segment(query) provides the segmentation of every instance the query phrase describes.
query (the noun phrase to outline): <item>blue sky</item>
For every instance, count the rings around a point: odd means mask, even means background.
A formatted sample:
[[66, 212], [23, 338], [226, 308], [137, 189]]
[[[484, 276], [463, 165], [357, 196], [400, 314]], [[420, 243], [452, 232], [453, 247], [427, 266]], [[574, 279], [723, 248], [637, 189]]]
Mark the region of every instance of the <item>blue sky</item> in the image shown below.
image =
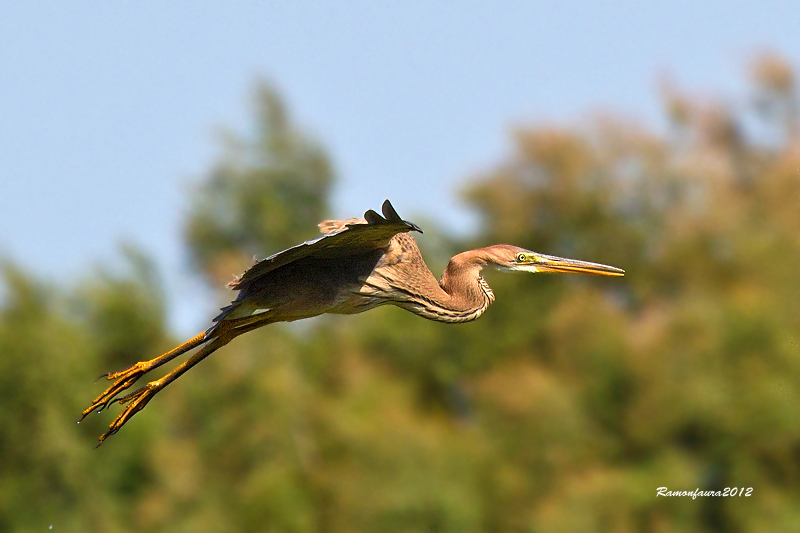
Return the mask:
[[0, 7], [0, 253], [58, 283], [77, 281], [98, 264], [114, 262], [121, 239], [134, 242], [157, 259], [169, 289], [172, 324], [183, 335], [203, 328], [214, 307], [194, 283], [181, 280], [187, 265], [180, 224], [187, 205], [187, 193], [219, 154], [218, 130], [248, 131], [253, 81], [260, 77], [272, 81], [282, 92], [296, 120], [330, 151], [339, 179], [334, 198], [334, 216], [349, 217], [378, 206], [387, 196], [407, 219], [419, 214], [452, 229], [471, 221], [457, 197], [464, 180], [499, 161], [509, 151], [508, 131], [513, 125], [578, 121], [593, 111], [613, 109], [657, 128], [661, 117], [657, 81], [666, 74], [690, 91], [745, 98], [744, 67], [762, 50], [776, 50], [798, 64], [800, 9], [787, 2], [576, 2], [565, 6], [555, 2], [294, 2], [4, 2]]

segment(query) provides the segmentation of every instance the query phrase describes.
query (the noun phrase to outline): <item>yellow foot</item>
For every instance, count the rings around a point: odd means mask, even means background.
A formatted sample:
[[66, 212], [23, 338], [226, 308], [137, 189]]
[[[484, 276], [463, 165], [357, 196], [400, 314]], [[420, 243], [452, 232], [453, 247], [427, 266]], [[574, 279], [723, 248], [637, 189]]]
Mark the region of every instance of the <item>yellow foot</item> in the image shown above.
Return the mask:
[[128, 404], [109, 426], [109, 430], [99, 437], [98, 447], [103, 443], [106, 438], [118, 432], [121, 428], [134, 414], [143, 409], [152, 398], [164, 385], [159, 381], [154, 381], [139, 389], [117, 400], [121, 405]]
[[83, 411], [79, 423], [87, 416], [94, 411], [100, 412], [113, 402], [116, 395], [127, 389], [132, 385], [143, 375], [150, 370], [150, 365], [146, 362], [140, 362], [126, 369], [112, 373], [102, 375], [97, 379], [106, 378], [115, 382], [100, 395], [93, 400], [92, 404]]

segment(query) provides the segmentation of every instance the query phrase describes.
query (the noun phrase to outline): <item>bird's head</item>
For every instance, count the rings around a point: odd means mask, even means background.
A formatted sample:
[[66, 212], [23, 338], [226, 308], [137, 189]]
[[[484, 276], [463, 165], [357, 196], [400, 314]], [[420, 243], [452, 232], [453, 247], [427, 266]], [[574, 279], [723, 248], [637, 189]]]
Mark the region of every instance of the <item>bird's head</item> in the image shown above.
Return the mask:
[[534, 273], [541, 272], [572, 273], [590, 274], [612, 276], [624, 276], [624, 270], [614, 267], [602, 264], [547, 255], [510, 245], [495, 245], [484, 249], [487, 263], [500, 270], [511, 271], [522, 271]]

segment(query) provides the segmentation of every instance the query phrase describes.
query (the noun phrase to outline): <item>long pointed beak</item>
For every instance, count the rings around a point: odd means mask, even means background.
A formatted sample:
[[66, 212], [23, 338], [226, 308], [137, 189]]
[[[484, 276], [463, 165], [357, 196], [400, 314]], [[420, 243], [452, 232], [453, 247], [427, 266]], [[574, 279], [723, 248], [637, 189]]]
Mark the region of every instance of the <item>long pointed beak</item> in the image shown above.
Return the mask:
[[525, 261], [521, 264], [526, 265], [530, 265], [540, 272], [573, 273], [589, 274], [611, 276], [624, 276], [625, 272], [624, 270], [611, 266], [597, 263], [532, 253], [533, 254], [525, 254]]

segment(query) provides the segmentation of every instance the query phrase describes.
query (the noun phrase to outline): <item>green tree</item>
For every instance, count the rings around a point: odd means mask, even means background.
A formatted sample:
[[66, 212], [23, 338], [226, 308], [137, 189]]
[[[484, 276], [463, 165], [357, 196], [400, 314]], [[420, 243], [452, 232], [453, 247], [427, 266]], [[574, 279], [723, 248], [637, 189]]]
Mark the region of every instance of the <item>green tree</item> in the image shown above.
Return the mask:
[[[499, 300], [480, 320], [455, 327], [429, 322], [389, 306], [355, 316], [328, 316], [291, 327], [276, 325], [242, 336], [168, 388], [100, 450], [91, 449], [110, 416], [93, 416], [77, 427], [76, 416], [101, 386], [88, 388], [94, 375], [161, 353], [176, 342], [167, 335], [159, 277], [146, 255], [128, 247], [121, 269], [100, 269], [74, 287], [38, 281], [8, 261], [3, 268], [0, 330], [0, 530], [149, 531], [453, 531], [793, 531], [800, 520], [800, 424], [800, 319], [796, 265], [800, 264], [800, 183], [794, 74], [785, 61], [771, 55], [753, 68], [752, 107], [740, 108], [665, 90], [665, 109], [672, 122], [664, 135], [609, 116], [558, 128], [524, 127], [512, 132], [512, 153], [466, 186], [465, 201], [483, 220], [478, 233], [460, 242], [438, 236], [434, 270], [454, 251], [499, 242], [617, 265], [628, 270], [625, 279], [485, 273]], [[322, 150], [293, 127], [275, 93], [262, 87], [256, 141], [234, 141], [191, 199], [186, 238], [199, 271], [216, 284], [242, 268], [253, 251], [277, 250], [311, 236], [326, 211], [332, 176]], [[750, 498], [656, 498], [660, 486], [678, 490], [754, 487]], [[753, 115], [767, 119], [768, 131], [753, 127]]]
[[329, 194], [333, 181], [333, 174], [328, 158], [318, 144], [293, 124], [275, 89], [261, 81], [256, 88], [255, 132], [252, 139], [243, 138], [230, 132], [226, 134], [223, 156], [193, 194], [185, 231], [191, 256], [199, 269], [215, 287], [249, 264], [253, 254], [284, 249], [314, 234], [315, 225], [327, 215]]

